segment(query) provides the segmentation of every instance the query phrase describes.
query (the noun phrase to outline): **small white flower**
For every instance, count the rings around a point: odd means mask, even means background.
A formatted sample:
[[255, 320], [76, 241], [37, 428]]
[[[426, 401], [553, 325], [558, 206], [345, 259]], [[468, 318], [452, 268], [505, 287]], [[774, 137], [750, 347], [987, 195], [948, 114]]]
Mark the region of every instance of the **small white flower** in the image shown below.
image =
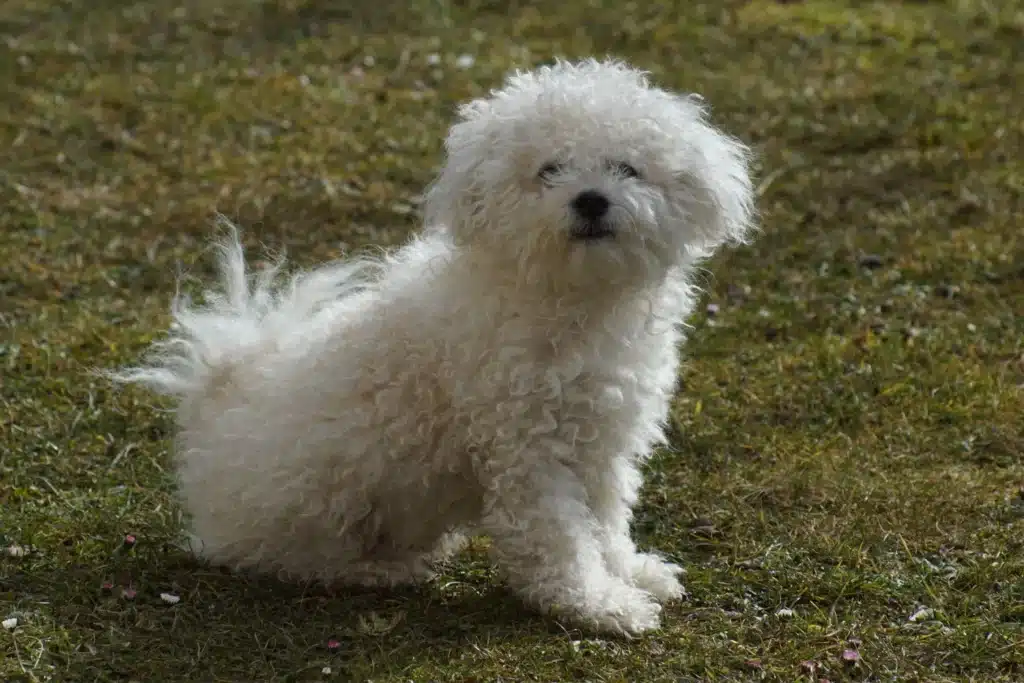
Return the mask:
[[435, 66], [441, 63], [441, 59], [440, 55], [436, 53], [434, 53], [427, 55], [426, 60], [428, 65]]
[[475, 59], [472, 55], [464, 54], [459, 56], [456, 60], [455, 64], [458, 68], [463, 69], [468, 69], [472, 67], [475, 63]]
[[2, 627], [6, 630], [10, 631], [17, 627], [18, 623], [18, 618], [12, 617], [2, 621]]
[[780, 608], [774, 615], [780, 618], [790, 618], [796, 615], [793, 609], [787, 608]]
[[160, 599], [165, 603], [173, 605], [178, 603], [182, 599], [178, 596], [170, 593], [160, 593]]
[[332, 671], [331, 667], [327, 666], [326, 666], [322, 668], [321, 673], [324, 675], [331, 675]]

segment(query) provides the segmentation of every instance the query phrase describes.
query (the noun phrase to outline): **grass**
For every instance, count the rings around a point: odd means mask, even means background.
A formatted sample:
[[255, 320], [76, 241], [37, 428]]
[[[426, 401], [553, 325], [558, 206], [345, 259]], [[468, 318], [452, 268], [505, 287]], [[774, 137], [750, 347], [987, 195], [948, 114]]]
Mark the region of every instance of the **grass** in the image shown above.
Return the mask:
[[[23, 550], [0, 554], [0, 619], [17, 618], [17, 627], [0, 630], [0, 679], [7, 681], [603, 681], [1024, 681], [1024, 240], [1018, 221], [1024, 206], [1024, 14], [1014, 2], [764, 2], [446, 0], [329, 2], [325, 0], [114, 1], [5, 0], [0, 8], [0, 351], [0, 544]], [[632, 641], [589, 637], [525, 609], [496, 582], [478, 543], [435, 583], [418, 590], [327, 596], [312, 588], [228, 576], [175, 550], [181, 522], [168, 471], [171, 421], [153, 396], [115, 391], [88, 372], [132, 362], [168, 322], [168, 303], [179, 268], [208, 272], [203, 252], [217, 210], [241, 222], [252, 245], [262, 241], [304, 265], [372, 244], [396, 244], [416, 225], [415, 197], [433, 175], [455, 103], [492, 87], [511, 66], [597, 53], [625, 56], [671, 87], [701, 92], [713, 103], [715, 121], [758, 148], [763, 233], [750, 247], [724, 252], [710, 264], [706, 299], [719, 309], [697, 313], [673, 417], [673, 448], [655, 456], [636, 524], [637, 537], [686, 564], [689, 598], [669, 607], [664, 630]]]

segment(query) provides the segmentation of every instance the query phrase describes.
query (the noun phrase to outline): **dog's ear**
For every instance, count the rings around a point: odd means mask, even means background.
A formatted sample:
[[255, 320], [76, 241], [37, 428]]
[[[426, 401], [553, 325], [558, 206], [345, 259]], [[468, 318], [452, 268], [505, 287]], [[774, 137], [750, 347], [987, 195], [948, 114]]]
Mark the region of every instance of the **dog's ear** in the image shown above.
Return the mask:
[[425, 195], [424, 216], [428, 229], [447, 231], [457, 238], [467, 238], [475, 220], [481, 219], [476, 207], [484, 193], [479, 167], [489, 158], [488, 151], [492, 146], [489, 142], [493, 136], [489, 123], [490, 104], [483, 100], [475, 100], [461, 106], [458, 112], [459, 120], [451, 128], [445, 141], [446, 160], [441, 170]]
[[755, 222], [754, 190], [750, 173], [751, 151], [746, 145], [712, 126], [701, 99], [696, 96], [673, 97], [680, 113], [677, 119], [679, 134], [688, 144], [684, 145], [677, 165], [679, 178], [691, 197], [688, 209], [698, 234], [699, 248], [710, 252], [725, 242], [744, 243]]
[[740, 142], [709, 127], [707, 138], [697, 151], [704, 159], [704, 172], [695, 176], [695, 185], [701, 200], [700, 204], [706, 212], [703, 218], [704, 233], [713, 247], [725, 242], [743, 243], [754, 224], [754, 194], [750, 171], [750, 150]]
[[[424, 219], [428, 229], [448, 232], [459, 241], [468, 237], [472, 227], [473, 217], [480, 213], [475, 208], [483, 194], [477, 170], [484, 159], [481, 153], [483, 149], [484, 125], [475, 115], [469, 119], [463, 119], [452, 127], [444, 141], [444, 164], [427, 191], [424, 204]], [[467, 105], [460, 109], [460, 117], [466, 109]]]

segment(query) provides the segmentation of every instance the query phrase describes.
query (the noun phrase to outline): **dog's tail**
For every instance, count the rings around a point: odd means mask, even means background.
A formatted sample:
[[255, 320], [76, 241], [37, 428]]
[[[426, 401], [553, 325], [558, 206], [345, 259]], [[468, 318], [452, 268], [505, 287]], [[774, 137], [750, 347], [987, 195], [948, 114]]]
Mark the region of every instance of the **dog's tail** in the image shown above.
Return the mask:
[[252, 353], [274, 348], [287, 337], [303, 329], [324, 306], [362, 291], [373, 282], [381, 262], [368, 258], [347, 260], [295, 275], [285, 280], [280, 277], [284, 259], [253, 274], [249, 274], [237, 230], [229, 223], [222, 221], [228, 235], [215, 244], [219, 254], [219, 287], [205, 292], [203, 306], [193, 306], [186, 296], [176, 295], [172, 307], [173, 321], [168, 337], [153, 344], [143, 365], [108, 374], [115, 382], [140, 384], [160, 393], [187, 399], [205, 396], [229, 379], [232, 367]]

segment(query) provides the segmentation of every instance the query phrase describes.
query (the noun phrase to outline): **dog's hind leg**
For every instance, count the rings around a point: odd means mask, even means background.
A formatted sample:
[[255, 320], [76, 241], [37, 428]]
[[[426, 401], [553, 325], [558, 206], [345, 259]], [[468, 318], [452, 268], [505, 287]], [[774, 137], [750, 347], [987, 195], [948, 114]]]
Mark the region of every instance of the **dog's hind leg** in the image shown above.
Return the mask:
[[464, 546], [468, 537], [461, 531], [456, 530], [445, 533], [428, 547], [398, 550], [390, 548], [378, 554], [371, 553], [348, 565], [338, 576], [335, 583], [380, 587], [389, 587], [407, 584], [424, 582], [435, 576], [431, 565], [447, 560]]
[[434, 562], [442, 562], [446, 561], [463, 549], [467, 544], [469, 540], [469, 534], [466, 530], [458, 529], [446, 533], [439, 539], [428, 554], [429, 561]]
[[357, 561], [348, 566], [344, 574], [338, 576], [334, 583], [372, 587], [387, 587], [426, 582], [435, 575], [426, 557], [421, 554], [410, 554], [410, 556], [386, 559]]

